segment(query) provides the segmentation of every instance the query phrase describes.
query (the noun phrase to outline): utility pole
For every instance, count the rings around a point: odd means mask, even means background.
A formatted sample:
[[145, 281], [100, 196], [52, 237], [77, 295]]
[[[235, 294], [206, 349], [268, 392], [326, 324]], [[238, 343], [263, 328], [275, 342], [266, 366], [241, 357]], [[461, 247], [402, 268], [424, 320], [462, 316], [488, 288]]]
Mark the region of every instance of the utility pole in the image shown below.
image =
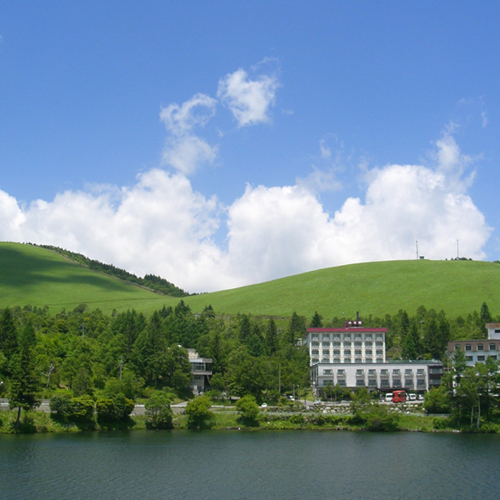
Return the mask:
[[459, 258], [459, 241], [457, 238], [457, 261]]
[[416, 256], [417, 260], [419, 259], [418, 244], [418, 239], [416, 242]]

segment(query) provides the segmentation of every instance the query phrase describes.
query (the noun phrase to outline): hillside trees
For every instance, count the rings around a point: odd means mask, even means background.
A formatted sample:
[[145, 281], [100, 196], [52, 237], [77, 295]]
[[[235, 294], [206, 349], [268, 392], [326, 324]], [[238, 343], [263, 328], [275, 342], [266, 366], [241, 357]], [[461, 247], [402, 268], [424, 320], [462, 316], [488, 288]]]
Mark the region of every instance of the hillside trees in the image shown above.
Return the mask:
[[34, 349], [36, 345], [36, 336], [32, 323], [26, 323], [21, 332], [19, 339], [18, 349], [12, 357], [10, 367], [12, 375], [10, 381], [10, 398], [9, 402], [10, 408], [18, 408], [18, 412], [15, 427], [19, 426], [21, 410], [31, 410], [38, 404], [37, 399], [37, 392], [39, 388], [39, 378], [36, 370]]

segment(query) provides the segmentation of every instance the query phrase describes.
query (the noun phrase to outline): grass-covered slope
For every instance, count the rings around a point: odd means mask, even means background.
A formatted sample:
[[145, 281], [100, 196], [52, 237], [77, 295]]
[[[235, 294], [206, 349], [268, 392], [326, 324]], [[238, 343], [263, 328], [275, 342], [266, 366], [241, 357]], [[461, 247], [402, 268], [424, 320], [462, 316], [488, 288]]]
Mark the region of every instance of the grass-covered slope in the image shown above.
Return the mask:
[[115, 308], [120, 311], [129, 308], [149, 308], [149, 303], [162, 299], [159, 295], [91, 270], [68, 260], [56, 253], [42, 248], [14, 243], [0, 243], [0, 307], [29, 305], [43, 307], [47, 305], [54, 313], [65, 307], [69, 311], [81, 303], [86, 303], [92, 308], [99, 308], [108, 314]]
[[[326, 318], [339, 317], [353, 318], [358, 310], [362, 316], [393, 314], [404, 308], [412, 315], [421, 304], [427, 308], [444, 309], [448, 316], [466, 315], [475, 310], [479, 311], [482, 303], [486, 301], [493, 316], [500, 313], [500, 264], [476, 261], [446, 261], [410, 260], [356, 264], [320, 270], [241, 288], [182, 298], [196, 312], [200, 312], [209, 303], [217, 313], [235, 314], [239, 312], [260, 315], [288, 316], [294, 311], [309, 318], [317, 311]], [[65, 307], [68, 311], [83, 302], [94, 308], [98, 307], [108, 313], [115, 309], [119, 311], [133, 308], [139, 311], [150, 312], [163, 306], [176, 305], [180, 299], [156, 294], [109, 277], [73, 263], [53, 252], [41, 248], [11, 243], [0, 243], [0, 307], [31, 304], [42, 307], [48, 305], [53, 313]]]
[[363, 316], [383, 316], [387, 313], [395, 314], [400, 309], [405, 309], [412, 315], [421, 304], [428, 308], [442, 309], [450, 316], [466, 315], [475, 310], [479, 311], [483, 302], [487, 303], [492, 314], [500, 314], [500, 264], [476, 261], [445, 261], [411, 260], [368, 263], [349, 265], [315, 271], [256, 285], [189, 298], [185, 300], [194, 309], [209, 302], [215, 310], [229, 313], [250, 312], [266, 315], [279, 315], [288, 316], [294, 311], [309, 318], [317, 311], [326, 318], [339, 317], [354, 318], [357, 310]]

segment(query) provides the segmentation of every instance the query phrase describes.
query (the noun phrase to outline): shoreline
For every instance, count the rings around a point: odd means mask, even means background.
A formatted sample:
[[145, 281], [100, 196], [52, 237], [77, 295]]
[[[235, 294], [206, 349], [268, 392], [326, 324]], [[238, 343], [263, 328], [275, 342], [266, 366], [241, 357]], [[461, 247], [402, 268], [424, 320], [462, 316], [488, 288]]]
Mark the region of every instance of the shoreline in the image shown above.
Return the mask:
[[[353, 422], [353, 416], [346, 414], [333, 416], [325, 418], [320, 414], [303, 415], [297, 414], [298, 420], [293, 414], [289, 416], [261, 413], [255, 425], [242, 425], [237, 413], [229, 412], [214, 412], [212, 419], [205, 424], [200, 430], [254, 432], [270, 430], [276, 430], [358, 432], [403, 432], [479, 434], [500, 434], [500, 427], [494, 424], [483, 423], [483, 428], [447, 427], [448, 419], [442, 416], [431, 416], [414, 414], [410, 415], [405, 414], [401, 415], [396, 428], [389, 430], [369, 430], [364, 423]], [[105, 425], [94, 422], [82, 424], [55, 420], [50, 413], [34, 411], [25, 413], [21, 419], [20, 427], [15, 430], [13, 426], [17, 415], [17, 410], [0, 412], [0, 440], [2, 435], [15, 435], [55, 433], [131, 431], [142, 430], [149, 430], [146, 425], [147, 419], [145, 415], [133, 415], [125, 422], [119, 422]], [[188, 430], [186, 415], [174, 415], [172, 430]]]

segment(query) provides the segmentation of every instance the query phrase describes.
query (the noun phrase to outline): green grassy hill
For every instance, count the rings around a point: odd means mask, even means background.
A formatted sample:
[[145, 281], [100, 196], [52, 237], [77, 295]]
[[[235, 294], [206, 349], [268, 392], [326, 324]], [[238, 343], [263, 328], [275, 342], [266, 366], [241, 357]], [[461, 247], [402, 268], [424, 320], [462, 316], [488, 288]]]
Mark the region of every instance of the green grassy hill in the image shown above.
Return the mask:
[[[288, 316], [294, 311], [310, 318], [317, 311], [326, 318], [339, 317], [354, 318], [357, 310], [363, 316], [380, 316], [406, 309], [411, 316], [420, 305], [438, 310], [444, 309], [449, 317], [464, 316], [475, 310], [479, 311], [482, 303], [486, 301], [493, 316], [500, 313], [500, 264], [476, 261], [444, 261], [412, 260], [357, 264], [325, 269], [231, 290], [187, 297], [183, 299], [197, 313], [210, 303], [217, 313], [235, 314], [239, 312], [260, 315]], [[45, 249], [12, 243], [0, 243], [0, 307], [31, 304], [43, 307], [48, 304], [52, 313], [65, 307], [68, 311], [83, 302], [93, 308], [98, 307], [108, 313], [115, 309], [119, 311], [133, 308], [139, 311], [149, 312], [166, 305], [174, 305], [180, 302], [178, 298], [162, 296], [95, 272], [66, 260], [59, 255]]]

